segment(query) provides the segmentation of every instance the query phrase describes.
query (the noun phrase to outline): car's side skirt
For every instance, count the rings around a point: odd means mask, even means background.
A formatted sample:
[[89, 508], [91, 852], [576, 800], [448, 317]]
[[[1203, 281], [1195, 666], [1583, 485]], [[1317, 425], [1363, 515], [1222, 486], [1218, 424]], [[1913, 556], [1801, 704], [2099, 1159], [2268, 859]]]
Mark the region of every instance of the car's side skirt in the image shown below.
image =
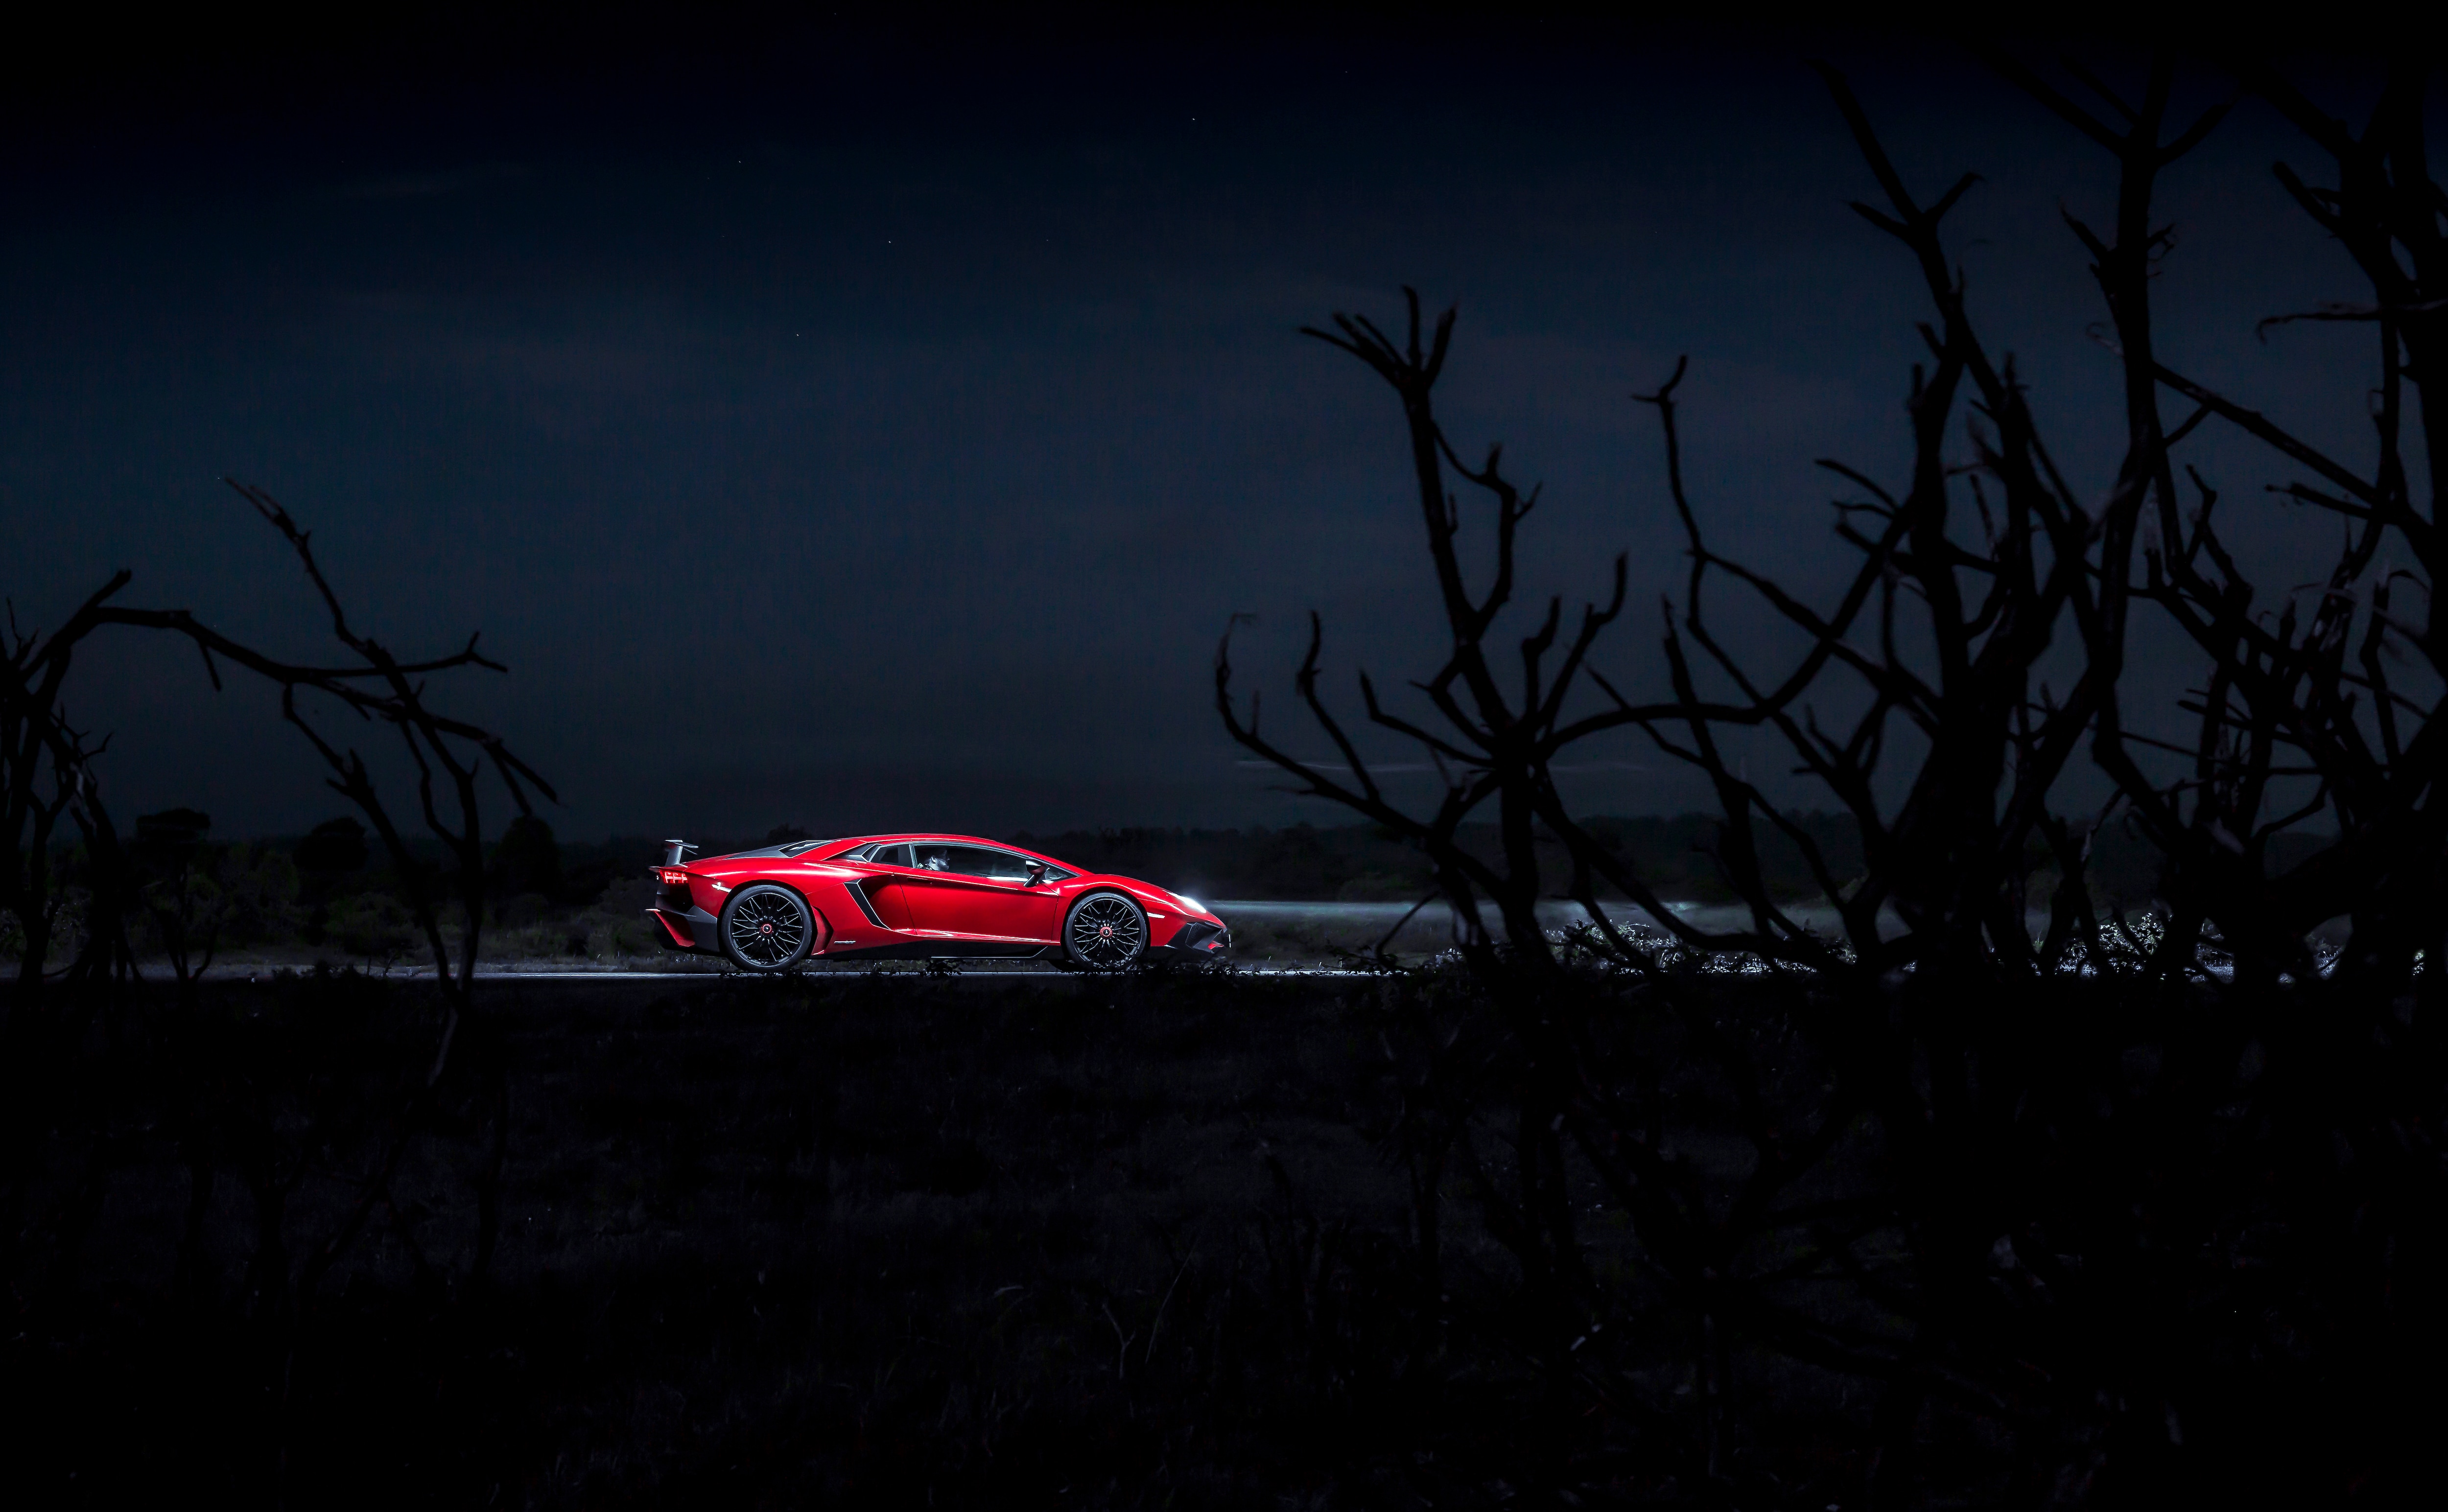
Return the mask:
[[1036, 959], [1056, 947], [1050, 946], [1008, 943], [1000, 941], [926, 940], [885, 945], [833, 949], [815, 959], [832, 961], [855, 960], [993, 959], [1019, 960]]

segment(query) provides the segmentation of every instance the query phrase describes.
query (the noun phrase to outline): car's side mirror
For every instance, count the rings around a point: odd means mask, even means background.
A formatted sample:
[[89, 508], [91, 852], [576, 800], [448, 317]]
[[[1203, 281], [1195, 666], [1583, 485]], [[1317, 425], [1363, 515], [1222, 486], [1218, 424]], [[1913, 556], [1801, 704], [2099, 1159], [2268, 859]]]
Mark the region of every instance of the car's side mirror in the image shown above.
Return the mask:
[[1048, 875], [1048, 868], [1041, 863], [1029, 862], [1026, 869], [1027, 872], [1025, 886], [1033, 888], [1042, 885]]

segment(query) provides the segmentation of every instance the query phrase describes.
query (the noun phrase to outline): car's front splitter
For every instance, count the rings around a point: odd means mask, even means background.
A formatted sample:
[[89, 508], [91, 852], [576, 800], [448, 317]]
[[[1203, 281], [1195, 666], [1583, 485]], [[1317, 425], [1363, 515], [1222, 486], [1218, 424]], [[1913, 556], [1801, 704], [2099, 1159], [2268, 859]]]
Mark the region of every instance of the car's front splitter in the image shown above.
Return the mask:
[[1160, 949], [1178, 957], [1206, 959], [1220, 955], [1231, 944], [1230, 930], [1220, 924], [1193, 920], [1181, 925]]

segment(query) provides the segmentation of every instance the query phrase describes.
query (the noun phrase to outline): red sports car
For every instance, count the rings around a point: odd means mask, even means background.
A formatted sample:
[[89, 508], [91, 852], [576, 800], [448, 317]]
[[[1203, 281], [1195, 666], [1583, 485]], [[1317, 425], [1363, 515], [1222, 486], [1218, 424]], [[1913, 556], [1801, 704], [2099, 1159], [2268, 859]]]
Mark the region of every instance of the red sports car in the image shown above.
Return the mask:
[[668, 840], [653, 918], [679, 949], [722, 955], [745, 970], [787, 972], [809, 959], [1021, 958], [1056, 955], [1091, 968], [1128, 966], [1153, 950], [1177, 958], [1211, 958], [1230, 946], [1228, 927], [1198, 901], [1133, 878], [1094, 873], [1004, 844], [961, 835], [898, 834], [782, 844], [697, 860], [683, 841]]

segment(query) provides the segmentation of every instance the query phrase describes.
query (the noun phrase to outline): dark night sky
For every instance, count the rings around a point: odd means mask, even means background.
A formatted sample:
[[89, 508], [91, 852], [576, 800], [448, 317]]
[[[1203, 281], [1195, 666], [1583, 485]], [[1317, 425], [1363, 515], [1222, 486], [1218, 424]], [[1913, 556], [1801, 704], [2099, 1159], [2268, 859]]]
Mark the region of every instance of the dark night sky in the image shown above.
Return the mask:
[[[559, 782], [563, 834], [1107, 825], [1324, 821], [1238, 762], [1213, 712], [1208, 669], [1229, 615], [1256, 613], [1241, 662], [1281, 713], [1305, 610], [1323, 611], [1336, 667], [1424, 674], [1438, 643], [1394, 402], [1358, 365], [1292, 333], [1340, 308], [1395, 317], [1403, 282], [1463, 312], [1445, 405], [1461, 439], [1502, 438], [1517, 470], [1549, 490], [1525, 537], [1524, 582], [1534, 592], [1595, 593], [1613, 551], [1631, 551], [1637, 604], [1602, 663], [1624, 685], [1657, 685], [1654, 597], [1680, 580], [1654, 418], [1628, 399], [1692, 354], [1685, 411], [1693, 488], [1724, 541], [1801, 583], [1832, 581], [1823, 454], [1902, 477], [1902, 401], [1923, 306], [1903, 256], [1842, 205], [1871, 187], [1804, 54], [1846, 66], [1919, 188], [1985, 173], [1954, 226], [1984, 328], [2019, 354], [2044, 417], [2085, 487], [2104, 486], [2116, 412], [2112, 358], [2084, 335], [2103, 316], [2057, 205], [2100, 215], [2111, 182], [2103, 156], [1955, 51], [1909, 40], [1496, 31], [1401, 44], [1357, 27], [1303, 33], [855, 33], [818, 27], [670, 38], [635, 27], [565, 49], [545, 39], [353, 39], [317, 55], [158, 56], [125, 78], [88, 59], [12, 114], [0, 186], [0, 575], [23, 622], [48, 624], [118, 565], [136, 571], [126, 602], [185, 605], [239, 637], [304, 653], [318, 624], [279, 544], [214, 478], [260, 483], [307, 523], [358, 622], [404, 651], [439, 647], [478, 627], [511, 677], [472, 676], [453, 697]], [[2173, 360], [2360, 457], [2361, 335], [2302, 326], [2255, 341], [2256, 316], [2357, 294], [2348, 263], [2283, 201], [2268, 163], [2315, 161], [2266, 113], [2246, 107], [2167, 187], [2179, 241], [2160, 285]], [[295, 831], [339, 809], [259, 689], [210, 694], [191, 654], [120, 639], [83, 666], [75, 710], [117, 737], [106, 773], [122, 813], [182, 802], [210, 810], [221, 833]], [[1575, 802], [1590, 813], [1676, 810], [1700, 795], [1629, 738], [1588, 755]], [[2263, 520], [2250, 545], [2290, 550], [2257, 458], [2216, 444], [2202, 454]]]

